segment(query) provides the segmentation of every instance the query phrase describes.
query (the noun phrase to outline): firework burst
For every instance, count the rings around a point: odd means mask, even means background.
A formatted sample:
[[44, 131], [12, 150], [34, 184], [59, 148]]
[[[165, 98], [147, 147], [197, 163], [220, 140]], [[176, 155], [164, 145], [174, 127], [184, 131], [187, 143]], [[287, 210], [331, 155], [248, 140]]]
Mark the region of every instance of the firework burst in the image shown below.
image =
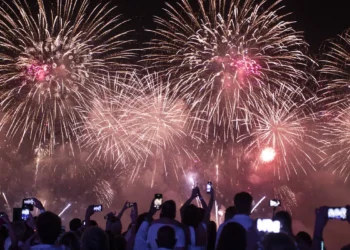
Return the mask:
[[337, 110], [333, 110], [334, 117], [331, 121], [323, 124], [322, 129], [324, 140], [324, 148], [327, 152], [329, 156], [325, 160], [325, 166], [333, 170], [333, 173], [338, 173], [347, 181], [350, 175], [350, 163], [349, 159], [350, 151], [350, 105], [339, 105]]
[[288, 187], [288, 186], [284, 185], [277, 188], [274, 188], [274, 193], [276, 198], [280, 200], [284, 209], [286, 209], [290, 212], [292, 212], [292, 207], [296, 207], [297, 205], [297, 201], [295, 193]]
[[[166, 12], [169, 17], [165, 18], [156, 17], [155, 21], [160, 27], [153, 31], [158, 37], [150, 42], [145, 60], [158, 68], [163, 68], [166, 75], [177, 76], [181, 82], [176, 86], [183, 93], [186, 100], [190, 103], [197, 116], [203, 118], [196, 120], [197, 126], [208, 136], [212, 130], [211, 123], [222, 128], [214, 130], [214, 136], [220, 135], [225, 141], [230, 137], [235, 138], [234, 132], [239, 130], [241, 122], [248, 125], [256, 105], [257, 100], [263, 97], [266, 87], [280, 89], [282, 86], [292, 92], [308, 76], [303, 69], [308, 60], [302, 50], [306, 45], [300, 34], [291, 27], [291, 23], [283, 20], [285, 15], [280, 15], [280, 1], [276, 1], [274, 5], [268, 6], [265, 1], [258, 5], [254, 0], [198, 0], [194, 3], [184, 0], [176, 5], [167, 4]], [[199, 12], [194, 11], [199, 8]]]
[[76, 132], [73, 125], [81, 120], [80, 114], [73, 108], [77, 104], [88, 104], [94, 95], [97, 82], [101, 75], [112, 70], [123, 71], [128, 66], [120, 63], [131, 56], [130, 51], [124, 51], [120, 47], [128, 41], [122, 40], [127, 31], [117, 32], [119, 28], [123, 23], [118, 15], [110, 18], [114, 9], [107, 5], [97, 5], [91, 11], [87, 11], [91, 7], [88, 0], [61, 0], [49, 1], [37, 0], [36, 7], [30, 7], [26, 0], [16, 0], [12, 1], [1, 1], [0, 14], [0, 73], [1, 111], [5, 114], [1, 122], [1, 127], [8, 125], [8, 136], [20, 135], [20, 145], [26, 136], [32, 140], [35, 147], [41, 143], [49, 141], [51, 153], [56, 142], [72, 142]]
[[323, 98], [320, 100], [327, 103], [332, 107], [336, 107], [339, 105], [349, 105], [350, 85], [350, 29], [346, 31], [336, 40], [329, 41], [326, 45], [325, 50], [326, 50], [320, 62], [321, 66], [320, 72], [322, 77], [327, 78], [323, 81], [324, 85], [322, 89]]
[[304, 101], [299, 104], [295, 102], [296, 98], [294, 94], [290, 94], [286, 91], [282, 91], [278, 93], [267, 95], [266, 100], [262, 100], [258, 110], [254, 116], [255, 120], [251, 134], [244, 138], [251, 140], [250, 136], [253, 138], [246, 150], [248, 154], [254, 150], [258, 156], [254, 166], [266, 166], [270, 165], [274, 167], [274, 171], [280, 179], [283, 174], [288, 178], [292, 173], [297, 174], [301, 171], [306, 174], [308, 169], [315, 170], [316, 159], [320, 160], [322, 153], [318, 148], [318, 144], [317, 133], [309, 129], [314, 125], [315, 119], [310, 107], [312, 106], [312, 100]]
[[[132, 172], [135, 179], [138, 176], [139, 170], [151, 161], [156, 159], [162, 162], [162, 164], [172, 158], [176, 159], [178, 155], [195, 158], [194, 155], [187, 145], [186, 141], [196, 137], [195, 133], [189, 134], [190, 129], [188, 120], [191, 119], [187, 106], [182, 100], [178, 98], [178, 93], [172, 90], [168, 81], [163, 82], [157, 74], [150, 74], [140, 77], [135, 72], [124, 79], [113, 81], [111, 89], [113, 89], [112, 94], [108, 94], [96, 101], [95, 108], [86, 113], [84, 122], [82, 123], [83, 131], [81, 139], [82, 145], [93, 150], [91, 156], [96, 156], [103, 160], [108, 159], [117, 164], [120, 162], [124, 165], [133, 161], [136, 168]], [[155, 166], [154, 161], [151, 165]]]

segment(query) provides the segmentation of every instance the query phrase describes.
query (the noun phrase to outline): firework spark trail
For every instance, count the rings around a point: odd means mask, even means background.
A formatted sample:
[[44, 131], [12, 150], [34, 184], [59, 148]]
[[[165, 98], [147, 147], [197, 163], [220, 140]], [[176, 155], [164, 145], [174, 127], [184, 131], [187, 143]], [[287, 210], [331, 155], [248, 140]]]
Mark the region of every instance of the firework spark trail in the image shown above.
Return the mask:
[[326, 43], [324, 52], [320, 61], [321, 67], [320, 71], [321, 75], [321, 79], [324, 83], [321, 93], [320, 101], [327, 109], [327, 113], [331, 115], [329, 116], [330, 120], [320, 123], [323, 136], [325, 137], [324, 142], [324, 148], [330, 157], [329, 157], [324, 160], [325, 166], [333, 171], [333, 173], [337, 173], [347, 181], [350, 175], [350, 163], [349, 159], [350, 149], [350, 128], [349, 124], [350, 120], [350, 104], [349, 100], [350, 94], [350, 66], [349, 62], [350, 58], [350, 29], [348, 29], [336, 39], [330, 41]]
[[350, 151], [350, 105], [340, 104], [337, 110], [333, 110], [333, 114], [334, 118], [330, 122], [326, 123], [321, 123], [324, 125], [320, 128], [325, 139], [323, 141], [323, 147], [329, 157], [325, 158], [324, 161], [325, 166], [333, 171], [333, 173], [339, 173], [342, 178], [343, 176], [346, 183], [350, 175], [350, 163], [349, 159]]
[[96, 184], [93, 189], [93, 191], [97, 196], [98, 202], [105, 205], [108, 207], [110, 207], [113, 201], [114, 197], [114, 191], [111, 185], [108, 181], [104, 180], [98, 179]]
[[348, 105], [350, 92], [349, 93], [350, 81], [350, 66], [349, 62], [350, 58], [350, 29], [347, 30], [341, 35], [337, 39], [330, 41], [326, 44], [324, 53], [320, 61], [321, 67], [320, 71], [324, 86], [320, 93], [322, 93], [321, 100], [324, 103], [329, 107], [334, 108], [338, 108], [338, 105]]
[[[121, 49], [122, 45], [129, 41], [123, 40], [128, 31], [117, 32], [124, 23], [118, 14], [113, 16], [114, 7], [110, 7], [109, 4], [95, 6], [92, 11], [87, 11], [91, 6], [89, 0], [61, 0], [49, 1], [37, 0], [37, 7], [32, 7], [24, 0], [5, 1], [1, 0], [0, 15], [0, 71], [1, 111], [5, 114], [0, 123], [0, 127], [8, 129], [7, 136], [12, 137], [19, 136], [19, 147], [26, 137], [30, 137], [34, 147], [43, 142], [49, 142], [51, 153], [56, 143], [68, 142], [71, 147], [76, 133], [75, 124], [81, 120], [80, 113], [73, 108], [79, 103], [88, 105], [95, 95], [97, 83], [101, 76], [111, 71], [123, 71], [129, 66], [120, 62], [131, 57], [133, 53]], [[55, 135], [59, 132], [59, 136]]]
[[281, 200], [282, 206], [289, 211], [292, 212], [292, 207], [298, 206], [297, 205], [297, 201], [295, 193], [287, 186], [285, 185], [282, 186], [277, 188], [274, 188], [274, 193], [276, 198], [280, 200]]
[[[186, 140], [197, 140], [195, 133], [189, 133], [188, 123], [188, 119], [191, 119], [185, 103], [179, 98], [177, 91], [172, 91], [168, 81], [163, 82], [157, 74], [148, 74], [140, 77], [135, 73], [129, 75], [124, 79], [111, 84], [115, 85], [113, 93], [110, 97], [104, 97], [94, 103], [94, 109], [86, 112], [84, 121], [82, 124], [82, 137], [80, 140], [82, 145], [93, 150], [92, 155], [103, 159], [107, 159], [111, 158], [115, 161], [120, 161], [124, 164], [133, 161], [135, 167], [131, 172], [139, 172], [138, 168], [145, 166], [145, 161], [152, 162], [153, 168], [164, 166], [165, 176], [169, 172], [168, 168], [169, 164], [176, 173], [178, 169], [183, 169], [183, 165], [178, 163], [177, 157], [182, 158], [196, 159], [195, 155], [192, 151], [186, 144]], [[154, 180], [155, 173], [159, 168], [152, 170], [154, 171], [152, 179]]]
[[60, 217], [71, 205], [72, 204], [68, 204], [61, 212], [58, 216]]
[[10, 208], [10, 206], [6, 196], [4, 192], [2, 192], [3, 197], [5, 201], [9, 208]]
[[[264, 96], [266, 88], [275, 89], [285, 88], [292, 92], [300, 87], [299, 84], [307, 78], [307, 74], [304, 70], [305, 66], [309, 59], [302, 51], [306, 45], [300, 33], [295, 31], [291, 26], [291, 22], [283, 21], [285, 15], [281, 14], [280, 1], [276, 1], [273, 5], [267, 7], [266, 0], [259, 4], [252, 0], [197, 0], [196, 4], [200, 7], [197, 13], [189, 0], [184, 0], [175, 5], [168, 3], [166, 8], [167, 18], [156, 17], [155, 21], [159, 27], [152, 31], [157, 37], [150, 42], [145, 60], [157, 68], [163, 68], [165, 74], [177, 77], [181, 80], [175, 83], [175, 88], [179, 88], [194, 113], [200, 118], [194, 121], [193, 127], [201, 130], [208, 137], [211, 133], [224, 139], [234, 138], [242, 123], [249, 126], [252, 114], [255, 110], [256, 102]], [[211, 124], [218, 125], [222, 129], [213, 129]]]
[[252, 208], [251, 213], [261, 204], [264, 199], [265, 201], [266, 196], [265, 196], [263, 197], [262, 197], [256, 205]]
[[[306, 174], [308, 169], [315, 170], [315, 164], [316, 160], [321, 160], [323, 152], [317, 144], [321, 142], [317, 137], [316, 131], [308, 129], [314, 125], [315, 120], [314, 115], [310, 109], [313, 99], [303, 101], [299, 104], [295, 102], [295, 96], [285, 91], [274, 93], [270, 93], [261, 103], [258, 110], [254, 115], [256, 120], [252, 129], [251, 134], [243, 137], [240, 139], [247, 139], [251, 141], [246, 150], [247, 153], [254, 151], [258, 154], [257, 160], [254, 162], [256, 169], [259, 165], [268, 164], [274, 167], [275, 174], [280, 178], [284, 175], [289, 179], [292, 173], [297, 174], [300, 170]], [[266, 149], [273, 151], [266, 155]]]

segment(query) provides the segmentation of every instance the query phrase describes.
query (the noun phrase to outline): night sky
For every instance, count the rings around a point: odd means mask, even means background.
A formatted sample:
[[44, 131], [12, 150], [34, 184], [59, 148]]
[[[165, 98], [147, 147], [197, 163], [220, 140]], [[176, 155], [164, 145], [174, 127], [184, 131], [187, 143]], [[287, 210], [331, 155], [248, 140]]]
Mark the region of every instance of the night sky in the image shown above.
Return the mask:
[[[297, 21], [294, 25], [295, 28], [300, 31], [304, 31], [307, 42], [311, 45], [311, 49], [315, 54], [324, 40], [332, 38], [346, 29], [350, 27], [349, 9], [350, 5], [350, 1], [344, 0], [321, 1], [319, 0], [286, 0], [281, 3], [285, 6], [284, 12], [287, 13], [291, 12], [290, 20]], [[152, 15], [162, 15], [162, 8], [165, 7], [165, 0], [112, 0], [113, 4], [119, 5], [119, 10], [128, 18], [132, 19], [130, 26], [136, 27], [139, 41], [147, 41], [150, 37], [150, 36], [141, 31], [145, 28], [150, 28], [154, 27], [152, 20]], [[170, 4], [176, 0], [169, 0]], [[267, 0], [272, 3], [276, 0]]]
[[[322, 43], [327, 39], [334, 38], [350, 26], [349, 9], [350, 11], [350, 0], [284, 0], [282, 3], [285, 7], [282, 13], [291, 13], [287, 20], [297, 21], [294, 25], [295, 29], [304, 32], [306, 40], [310, 45], [310, 50], [316, 55]], [[313, 214], [316, 207], [323, 205], [339, 205], [350, 204], [349, 183], [344, 184], [343, 180], [333, 175], [329, 172], [322, 171], [308, 176], [299, 175], [296, 181], [286, 183], [295, 191], [298, 201], [298, 208], [293, 213], [293, 219], [295, 219], [296, 230], [305, 230], [312, 234], [314, 219]], [[99, 0], [103, 2], [112, 2], [113, 6], [117, 5], [118, 9], [117, 13], [121, 13], [127, 19], [131, 19], [126, 28], [136, 31], [133, 36], [137, 43], [131, 46], [141, 48], [143, 42], [149, 41], [152, 37], [151, 33], [145, 32], [145, 29], [151, 29], [156, 27], [152, 20], [154, 15], [165, 16], [162, 10], [165, 6], [165, 0]], [[337, 221], [332, 221], [327, 225], [326, 232], [326, 240], [329, 249], [335, 249], [349, 241], [349, 224]], [[143, 205], [141, 212], [148, 208], [148, 203], [152, 197], [152, 193], [156, 190], [150, 190], [141, 185], [135, 188], [124, 188], [115, 198], [118, 208], [121, 206], [125, 199], [134, 199]], [[181, 184], [166, 182], [157, 191], [162, 193], [167, 197], [178, 197], [177, 189]], [[256, 184], [258, 189], [264, 189], [265, 183], [270, 182], [271, 178], [265, 180], [261, 177]], [[181, 0], [169, 0], [170, 4]], [[271, 4], [276, 0], [266, 0]], [[261, 194], [254, 193], [255, 196], [261, 197]], [[92, 2], [98, 1], [96, 0], [89, 0]], [[233, 190], [233, 192], [238, 191], [242, 190]]]

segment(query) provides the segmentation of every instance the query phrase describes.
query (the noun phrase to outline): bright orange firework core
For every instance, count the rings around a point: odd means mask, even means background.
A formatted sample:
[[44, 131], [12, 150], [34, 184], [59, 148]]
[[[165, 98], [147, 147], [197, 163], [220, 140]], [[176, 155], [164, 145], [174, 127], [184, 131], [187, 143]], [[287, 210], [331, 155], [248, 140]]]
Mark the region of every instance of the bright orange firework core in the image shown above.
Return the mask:
[[264, 148], [261, 153], [260, 156], [261, 161], [266, 163], [270, 162], [274, 160], [276, 155], [276, 151], [272, 148], [270, 147], [266, 147], [268, 148]]

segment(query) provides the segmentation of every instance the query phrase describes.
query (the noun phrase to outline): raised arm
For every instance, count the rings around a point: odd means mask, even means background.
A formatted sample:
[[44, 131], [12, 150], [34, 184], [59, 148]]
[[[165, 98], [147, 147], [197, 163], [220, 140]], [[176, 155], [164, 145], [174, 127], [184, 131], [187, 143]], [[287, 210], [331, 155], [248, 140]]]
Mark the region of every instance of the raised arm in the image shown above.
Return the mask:
[[181, 219], [183, 222], [183, 215], [185, 214], [183, 214], [186, 207], [190, 205], [192, 202], [197, 196], [199, 191], [198, 187], [197, 187], [193, 189], [192, 188], [192, 193], [190, 197], [183, 205], [180, 209]]
[[203, 220], [204, 223], [208, 224], [210, 221], [210, 217], [211, 213], [215, 200], [215, 194], [214, 187], [212, 187], [211, 190], [210, 195], [210, 199], [207, 209], [205, 210], [205, 214]]
[[323, 236], [323, 231], [325, 226], [326, 226], [328, 219], [327, 212], [328, 214], [328, 207], [324, 207], [326, 206], [322, 207], [318, 208], [320, 209], [316, 209], [315, 213], [316, 215], [314, 232], [312, 244], [312, 250], [323, 250], [322, 247], [323, 243], [324, 245]]
[[200, 192], [199, 188], [198, 191], [198, 196], [201, 203], [202, 207], [206, 212], [208, 208], [208, 207]]
[[119, 213], [117, 217], [119, 220], [121, 219], [124, 213], [128, 208], [127, 203], [128, 205], [128, 201], [126, 201], [122, 209]]

